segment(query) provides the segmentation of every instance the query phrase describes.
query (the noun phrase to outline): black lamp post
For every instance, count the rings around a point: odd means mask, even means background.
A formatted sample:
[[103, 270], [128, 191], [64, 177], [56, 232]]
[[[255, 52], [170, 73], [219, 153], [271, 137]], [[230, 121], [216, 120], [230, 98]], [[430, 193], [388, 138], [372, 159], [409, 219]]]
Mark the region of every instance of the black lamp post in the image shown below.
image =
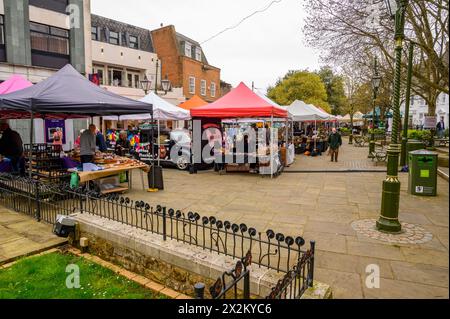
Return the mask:
[[391, 17], [395, 17], [395, 64], [394, 85], [393, 108], [393, 115], [392, 138], [387, 153], [388, 157], [387, 172], [387, 177], [383, 184], [381, 208], [381, 214], [377, 224], [378, 230], [390, 233], [399, 233], [401, 230], [401, 225], [398, 219], [400, 195], [400, 182], [398, 178], [399, 158], [401, 147], [399, 143], [400, 107], [401, 64], [404, 35], [405, 17], [406, 8], [408, 4], [408, 0], [385, 0]]
[[145, 77], [145, 79], [140, 81], [141, 87], [144, 91], [146, 96], [151, 89], [151, 87], [152, 83], [150, 79], [149, 81], [147, 77]]
[[376, 104], [377, 94], [380, 86], [381, 84], [381, 77], [378, 72], [377, 62], [377, 58], [375, 56], [374, 65], [374, 74], [372, 78], [372, 82], [373, 98], [372, 102], [373, 106], [372, 115], [372, 127], [371, 138], [369, 146], [369, 158], [374, 158], [375, 156], [375, 128], [376, 108], [375, 110]]
[[171, 83], [169, 79], [168, 81], [168, 77], [166, 73], [165, 79], [161, 81], [161, 85], [163, 90], [165, 93], [166, 95], [167, 93], [167, 92], [171, 90]]
[[410, 108], [411, 93], [412, 71], [413, 64], [414, 48], [414, 43], [410, 41], [408, 61], [407, 85], [406, 90], [405, 105], [405, 109], [403, 129], [402, 144], [402, 148], [400, 162], [400, 166], [404, 166], [408, 163], [407, 159], [408, 155], [406, 150], [408, 141], [409, 116]]

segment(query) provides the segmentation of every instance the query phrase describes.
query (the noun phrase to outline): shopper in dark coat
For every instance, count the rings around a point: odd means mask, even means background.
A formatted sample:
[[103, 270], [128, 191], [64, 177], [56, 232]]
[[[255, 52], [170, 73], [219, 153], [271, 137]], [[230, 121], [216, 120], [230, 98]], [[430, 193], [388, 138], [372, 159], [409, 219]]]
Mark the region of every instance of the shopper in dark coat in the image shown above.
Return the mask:
[[23, 156], [23, 143], [21, 138], [19, 134], [15, 131], [11, 130], [8, 123], [2, 122], [0, 125], [0, 131], [2, 132], [2, 136], [0, 139], [0, 154], [7, 158], [11, 160], [11, 163], [15, 172], [20, 172], [20, 163]]
[[336, 128], [333, 128], [331, 133], [328, 139], [329, 146], [330, 148], [331, 159], [332, 163], [334, 161], [338, 162], [339, 149], [342, 145], [342, 139], [341, 135], [337, 132]]

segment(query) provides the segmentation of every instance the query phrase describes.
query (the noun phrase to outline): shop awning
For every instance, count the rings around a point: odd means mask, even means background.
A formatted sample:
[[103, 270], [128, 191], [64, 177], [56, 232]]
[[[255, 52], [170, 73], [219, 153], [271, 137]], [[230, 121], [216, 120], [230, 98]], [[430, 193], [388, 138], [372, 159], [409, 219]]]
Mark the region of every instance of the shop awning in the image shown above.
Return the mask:
[[274, 106], [273, 102], [269, 102], [255, 93], [242, 82], [238, 86], [227, 94], [227, 95], [208, 105], [196, 108], [190, 110], [192, 117], [219, 118], [223, 119], [236, 118], [246, 118], [265, 117], [263, 118], [278, 117], [285, 118], [288, 116], [288, 112], [283, 108]]
[[[153, 120], [190, 120], [190, 113], [186, 110], [171, 104], [154, 93], [155, 92], [150, 92], [149, 94], [139, 101], [153, 105]], [[151, 114], [130, 114], [132, 115], [110, 116], [103, 117], [104, 120], [151, 120]]]
[[75, 70], [72, 66], [68, 64], [53, 75], [45, 80], [37, 84], [22, 90], [0, 96], [0, 111], [16, 111], [31, 112], [41, 114], [63, 114], [67, 117], [80, 116], [93, 116], [114, 115], [146, 113], [152, 112], [152, 105], [147, 103], [130, 99], [108, 91], [98, 86], [91, 82]]
[[207, 105], [208, 103], [196, 95], [193, 96], [193, 97], [185, 102], [180, 104], [179, 107], [184, 109], [187, 110], [191, 110], [191, 109]]
[[32, 86], [33, 84], [29, 81], [19, 75], [13, 75], [5, 81], [0, 84], [0, 95], [6, 94], [18, 91]]

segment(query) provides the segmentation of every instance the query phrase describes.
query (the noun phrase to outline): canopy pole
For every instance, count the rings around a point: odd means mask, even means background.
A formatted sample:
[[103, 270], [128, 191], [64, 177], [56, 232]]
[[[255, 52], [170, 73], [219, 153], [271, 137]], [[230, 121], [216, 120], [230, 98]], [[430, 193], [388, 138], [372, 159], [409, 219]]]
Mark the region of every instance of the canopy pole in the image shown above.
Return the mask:
[[271, 131], [269, 144], [270, 150], [270, 156], [271, 174], [271, 179], [273, 179], [273, 151], [272, 147], [273, 139], [273, 114], [272, 114], [271, 118], [271, 122], [270, 133]]
[[289, 131], [288, 124], [289, 126], [288, 118], [286, 118], [285, 127], [285, 139], [286, 149], [288, 146], [288, 142], [289, 138], [288, 133], [289, 135]]
[[157, 122], [158, 130], [158, 166], [160, 166], [160, 153], [161, 155], [160, 146], [161, 148], [160, 143], [160, 121], [158, 118]]
[[[29, 178], [32, 179], [32, 152], [33, 148], [34, 124], [34, 117], [33, 110], [32, 112], [31, 110], [30, 121], [30, 147], [28, 156], [29, 164]], [[32, 110], [34, 109], [34, 100], [31, 101], [32, 105]]]
[[154, 133], [153, 120], [154, 122], [153, 115], [153, 111], [151, 114], [151, 128], [152, 126], [151, 133], [151, 145], [152, 151], [151, 149], [152, 159], [152, 166], [154, 163]]

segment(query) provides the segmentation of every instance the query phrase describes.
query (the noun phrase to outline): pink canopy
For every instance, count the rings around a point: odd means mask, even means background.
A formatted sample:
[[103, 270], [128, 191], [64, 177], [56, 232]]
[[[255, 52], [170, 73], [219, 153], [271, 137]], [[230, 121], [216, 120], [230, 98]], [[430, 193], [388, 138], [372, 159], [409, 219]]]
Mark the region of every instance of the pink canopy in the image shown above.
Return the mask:
[[260, 97], [250, 89], [242, 82], [237, 87], [223, 97], [208, 105], [195, 108], [190, 110], [192, 117], [221, 118], [266, 118], [270, 117], [285, 118], [289, 115], [284, 108], [276, 107], [273, 103]]
[[19, 75], [13, 75], [8, 79], [0, 84], [0, 94], [6, 94], [10, 93], [27, 88], [33, 85], [33, 84]]

